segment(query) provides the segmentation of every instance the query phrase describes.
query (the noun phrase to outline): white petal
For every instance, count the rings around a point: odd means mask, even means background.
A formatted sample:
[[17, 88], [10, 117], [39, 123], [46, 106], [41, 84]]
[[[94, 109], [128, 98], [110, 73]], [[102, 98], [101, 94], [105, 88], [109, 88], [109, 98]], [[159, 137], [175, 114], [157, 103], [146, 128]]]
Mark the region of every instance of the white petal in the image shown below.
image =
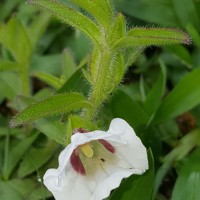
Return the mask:
[[87, 179], [87, 177], [81, 175], [74, 171], [70, 165], [67, 165], [66, 168], [65, 173], [63, 173], [61, 177], [59, 174], [59, 171], [55, 169], [51, 169], [46, 172], [44, 178], [44, 183], [47, 188], [52, 192], [56, 200], [89, 200], [91, 197], [94, 191], [96, 186], [96, 182], [92, 179]]
[[[141, 173], [148, 169], [148, 162], [146, 149], [144, 145], [142, 143], [139, 137], [137, 137], [134, 131], [130, 125], [125, 121], [119, 118], [117, 118], [112, 120], [110, 127], [108, 131], [110, 133], [113, 135], [110, 141], [110, 139], [107, 140], [116, 148], [117, 151], [116, 154], [121, 162], [126, 162], [134, 169], [142, 170], [141, 171]], [[126, 140], [128, 144], [118, 144], [112, 140], [115, 136], [116, 133], [119, 133], [121, 141], [122, 140]]]
[[99, 183], [95, 189], [95, 190], [92, 197], [91, 196], [90, 200], [101, 200], [109, 196], [112, 190], [116, 188], [120, 185], [122, 179], [128, 177], [132, 174], [131, 170], [121, 169], [112, 169], [112, 173], [109, 174], [102, 180], [101, 181], [97, 180], [95, 180]]
[[124, 120], [120, 118], [116, 118], [112, 120], [110, 124], [110, 126], [108, 132], [114, 134], [125, 134], [125, 130], [127, 132], [131, 132], [131, 134], [136, 135], [134, 131], [130, 125]]
[[43, 178], [44, 179], [44, 183], [47, 188], [52, 191], [53, 190], [59, 189], [58, 184], [58, 174], [59, 174], [58, 170], [54, 169], [48, 169]]
[[73, 151], [78, 145], [74, 144], [76, 143], [72, 143], [70, 144], [60, 153], [59, 157], [58, 161], [59, 159], [59, 167], [58, 169], [60, 173], [61, 174], [63, 170], [64, 170], [66, 166], [69, 161], [71, 155]]

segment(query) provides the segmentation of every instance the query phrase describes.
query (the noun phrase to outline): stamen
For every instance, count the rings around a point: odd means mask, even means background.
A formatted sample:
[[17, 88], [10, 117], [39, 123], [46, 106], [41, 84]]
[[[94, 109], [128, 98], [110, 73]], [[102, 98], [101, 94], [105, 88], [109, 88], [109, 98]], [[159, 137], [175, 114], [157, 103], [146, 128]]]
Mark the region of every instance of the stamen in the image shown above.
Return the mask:
[[80, 148], [83, 153], [88, 157], [90, 158], [93, 157], [94, 153], [92, 148], [91, 147], [89, 143], [87, 143], [82, 145], [81, 144]]

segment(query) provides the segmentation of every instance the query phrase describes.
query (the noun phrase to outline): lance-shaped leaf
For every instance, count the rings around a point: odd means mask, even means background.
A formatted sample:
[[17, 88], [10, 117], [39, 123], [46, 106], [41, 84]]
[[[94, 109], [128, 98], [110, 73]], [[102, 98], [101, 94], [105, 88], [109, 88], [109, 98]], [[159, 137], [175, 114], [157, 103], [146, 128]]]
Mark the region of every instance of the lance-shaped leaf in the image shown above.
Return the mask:
[[38, 133], [34, 133], [33, 135], [25, 139], [24, 139], [20, 142], [13, 146], [9, 153], [9, 157], [7, 163], [6, 162], [6, 167], [4, 171], [3, 175], [5, 179], [8, 179], [16, 166], [19, 162], [23, 156], [25, 154], [32, 144], [36, 139], [38, 137]]
[[35, 6], [43, 9], [47, 11], [56, 17], [60, 20], [72, 26], [77, 28], [82, 31], [86, 34], [96, 43], [100, 42], [99, 41], [100, 35], [101, 34], [99, 29], [97, 25], [91, 20], [82, 14], [60, 3], [50, 0], [28, 0], [28, 3], [31, 4], [35, 5]]
[[0, 59], [0, 71], [9, 70], [18, 70], [19, 66], [19, 64], [15, 62], [7, 60]]
[[114, 12], [113, 8], [111, 4], [111, 1], [109, 0], [100, 0], [95, 2], [98, 4], [104, 11], [105, 9], [105, 12], [109, 14], [111, 18], [114, 18]]
[[86, 99], [85, 97], [78, 93], [65, 93], [63, 94], [59, 94], [46, 99], [39, 102], [28, 107], [23, 110], [13, 118], [10, 122], [10, 126], [13, 127], [19, 126], [19, 125], [30, 122], [43, 117], [47, 117], [55, 115], [69, 112], [81, 109], [90, 107], [91, 105]]
[[[31, 44], [27, 34], [27, 31], [21, 23], [16, 17], [12, 17], [5, 26], [1, 27], [0, 32], [0, 43], [10, 51], [17, 62], [22, 63], [26, 63], [29, 59], [31, 52]], [[21, 65], [22, 67], [26, 65]]]
[[[18, 171], [18, 176], [23, 178], [28, 175], [36, 171], [46, 163], [52, 157], [54, 152], [55, 152], [57, 145], [57, 143], [53, 142], [49, 142], [45, 147], [41, 148], [31, 148], [31, 150], [24, 156], [22, 161], [20, 164]], [[41, 156], [38, 156], [39, 155]]]
[[67, 80], [75, 73], [78, 68], [77, 63], [76, 65], [75, 59], [71, 51], [69, 50], [71, 49], [64, 49], [63, 53], [62, 54], [62, 78], [66, 80]]
[[196, 69], [184, 77], [168, 95], [163, 101], [163, 102], [160, 106], [157, 111], [154, 119], [154, 123], [158, 123], [162, 122], [171, 118], [173, 118], [191, 109], [198, 105], [200, 102], [200, 86], [199, 88], [200, 82], [200, 78], [199, 80], [200, 74], [200, 69]]
[[161, 45], [180, 44], [190, 44], [191, 41], [189, 37], [186, 33], [182, 31], [177, 29], [157, 28], [135, 28], [128, 31], [127, 36], [122, 38], [115, 44], [114, 48], [118, 49], [119, 48], [135, 47], [142, 46], [150, 46], [155, 45], [159, 46]]
[[30, 40], [33, 47], [34, 47], [38, 44], [37, 43], [42, 35], [46, 29], [50, 21], [51, 17], [51, 15], [46, 13], [42, 13], [38, 15], [34, 20], [30, 26], [29, 30], [28, 28], [29, 36]]
[[108, 40], [108, 41], [111, 45], [115, 43], [116, 41], [125, 36], [126, 32], [126, 24], [125, 19], [123, 15], [124, 14], [119, 13], [116, 18], [115, 22], [109, 33]]
[[33, 75], [44, 82], [49, 85], [56, 89], [58, 89], [62, 86], [61, 85], [60, 79], [55, 76], [52, 75], [47, 73], [41, 72], [37, 72]]
[[85, 10], [89, 13], [96, 18], [97, 21], [101, 23], [104, 27], [104, 28], [108, 29], [109, 28], [111, 23], [112, 23], [112, 18], [110, 17], [112, 17], [108, 11], [102, 8], [99, 7], [102, 5], [99, 5], [98, 1], [86, 0], [82, 1], [84, 0], [70, 0], [75, 3]]
[[154, 84], [152, 88], [147, 95], [146, 99], [144, 103], [144, 106], [147, 112], [151, 115], [154, 113], [159, 106], [161, 101], [161, 97], [163, 96], [165, 90], [166, 78], [166, 68], [163, 62], [160, 60], [161, 71], [159, 76], [158, 77], [158, 78]]
[[184, 162], [179, 171], [177, 180], [174, 187], [172, 195], [172, 200], [187, 199], [196, 200], [194, 199], [198, 200], [200, 195], [199, 184], [200, 186], [200, 161], [199, 163], [200, 148], [197, 148], [189, 157], [184, 160]]
[[50, 119], [41, 119], [34, 122], [34, 127], [44, 134], [49, 138], [56, 141], [58, 143], [62, 145], [66, 145], [67, 144], [66, 139], [66, 124], [59, 122], [61, 121]]

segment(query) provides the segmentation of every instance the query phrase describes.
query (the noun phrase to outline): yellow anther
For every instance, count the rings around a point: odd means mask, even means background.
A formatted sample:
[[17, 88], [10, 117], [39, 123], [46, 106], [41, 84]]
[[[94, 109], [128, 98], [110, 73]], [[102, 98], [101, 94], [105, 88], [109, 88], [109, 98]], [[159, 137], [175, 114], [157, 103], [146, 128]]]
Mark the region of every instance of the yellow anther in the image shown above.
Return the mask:
[[90, 145], [90, 144], [87, 143], [82, 145], [81, 144], [80, 148], [83, 153], [88, 157], [91, 158], [93, 155], [93, 150]]

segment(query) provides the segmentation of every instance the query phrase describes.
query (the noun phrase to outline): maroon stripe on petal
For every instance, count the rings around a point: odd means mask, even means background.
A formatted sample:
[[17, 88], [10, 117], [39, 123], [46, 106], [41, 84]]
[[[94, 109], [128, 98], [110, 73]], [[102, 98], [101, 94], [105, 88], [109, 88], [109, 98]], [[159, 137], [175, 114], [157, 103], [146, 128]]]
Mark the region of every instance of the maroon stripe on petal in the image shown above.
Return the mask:
[[112, 153], [115, 153], [115, 148], [107, 141], [103, 139], [99, 139], [98, 141], [109, 151]]
[[86, 173], [83, 165], [80, 158], [79, 157], [76, 153], [76, 149], [75, 149], [70, 157], [70, 163], [75, 171], [80, 174], [82, 175], [86, 175]]

